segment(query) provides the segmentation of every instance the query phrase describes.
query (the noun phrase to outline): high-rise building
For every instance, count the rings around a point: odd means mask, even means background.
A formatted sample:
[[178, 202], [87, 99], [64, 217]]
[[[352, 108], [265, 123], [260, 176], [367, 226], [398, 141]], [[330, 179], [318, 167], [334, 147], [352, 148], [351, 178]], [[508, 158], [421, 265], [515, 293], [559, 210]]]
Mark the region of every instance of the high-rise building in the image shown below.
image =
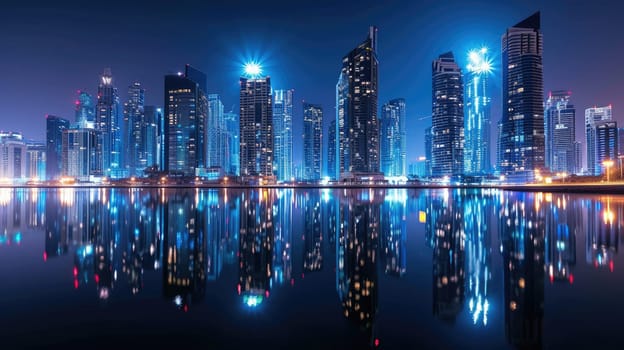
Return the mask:
[[507, 174], [509, 179], [517, 179], [517, 181], [529, 181], [533, 179], [535, 171], [544, 168], [544, 131], [543, 84], [542, 52], [543, 48], [542, 34], [540, 30], [540, 12], [537, 12], [508, 29], [502, 37], [503, 105], [502, 112], [502, 128], [500, 137], [501, 151], [500, 170], [502, 174]]
[[205, 165], [205, 134], [204, 129], [207, 116], [207, 98], [205, 92], [206, 78], [204, 74], [188, 65], [186, 65], [184, 74], [170, 75], [165, 76], [165, 139], [164, 170], [172, 174], [188, 176], [195, 176]]
[[605, 161], [614, 161], [613, 167], [616, 163], [618, 152], [618, 144], [617, 123], [614, 121], [603, 121], [596, 124], [593, 132], [595, 136], [595, 152], [594, 175], [605, 174], [609, 167], [605, 165]]
[[273, 93], [273, 122], [274, 144], [274, 157], [276, 177], [278, 181], [289, 181], [293, 175], [292, 170], [292, 165], [293, 161], [292, 157], [293, 149], [292, 126], [293, 112], [293, 89], [287, 90], [275, 90]]
[[219, 169], [219, 171], [226, 171], [226, 166], [224, 162], [225, 158], [224, 154], [227, 150], [227, 145], [224, 141], [225, 132], [224, 109], [223, 105], [218, 94], [208, 94], [208, 119], [206, 131], [207, 134], [206, 139], [207, 148], [206, 159], [206, 168]]
[[465, 118], [464, 123], [465, 137], [464, 160], [464, 169], [466, 174], [485, 174], [491, 172], [490, 149], [490, 130], [491, 126], [490, 117], [490, 108], [491, 100], [489, 88], [489, 76], [492, 70], [492, 66], [487, 47], [470, 51], [468, 55], [469, 63], [467, 66], [467, 77], [465, 80]]
[[79, 90], [77, 98], [75, 102], [75, 122], [81, 126], [79, 127], [89, 127], [93, 128], [95, 120], [95, 108], [92, 96], [88, 93], [84, 91]]
[[227, 149], [225, 152], [225, 157], [224, 164], [226, 164], [226, 173], [232, 175], [240, 175], [240, 134], [239, 117], [235, 112], [231, 111], [224, 113], [224, 120], [226, 132], [226, 139]]
[[145, 91], [139, 82], [133, 82], [128, 88], [128, 100], [124, 103], [123, 114], [123, 145], [124, 151], [123, 158], [125, 167], [128, 175], [132, 176], [140, 174], [145, 167], [144, 160], [145, 156], [143, 153], [144, 149], [143, 140], [143, 135], [145, 121], [144, 106], [144, 97]]
[[240, 175], [244, 177], [261, 177], [267, 181], [274, 181], [273, 166], [274, 158], [273, 117], [270, 76], [264, 77], [240, 77]]
[[320, 105], [305, 103], [303, 105], [304, 120], [303, 131], [303, 141], [304, 145], [303, 149], [304, 157], [304, 179], [310, 181], [317, 181], [321, 179], [322, 169], [322, 134], [323, 110]]
[[34, 179], [43, 180], [46, 178], [46, 146], [45, 142], [31, 141], [26, 141], [26, 177], [30, 179]]
[[70, 125], [69, 121], [63, 118], [51, 115], [46, 115], [46, 180], [52, 180], [58, 178], [62, 172], [62, 136], [64, 130], [69, 129]]
[[339, 170], [337, 160], [337, 149], [336, 124], [336, 120], [334, 119], [330, 121], [330, 125], [328, 129], [327, 154], [327, 167], [326, 176], [333, 180], [339, 180]]
[[612, 108], [610, 105], [603, 107], [596, 107], [585, 109], [585, 119], [587, 168], [587, 172], [591, 175], [599, 175], [602, 173], [601, 160], [598, 160], [596, 146], [597, 142], [596, 137], [596, 126], [603, 122], [607, 122], [612, 120]]
[[0, 132], [0, 159], [0, 178], [6, 178], [16, 180], [25, 180], [27, 176], [26, 159], [27, 147], [25, 142], [21, 133], [11, 132]]
[[67, 129], [63, 131], [62, 138], [62, 155], [63, 163], [62, 172], [63, 176], [67, 176], [72, 177], [80, 181], [89, 181], [90, 177], [95, 170], [96, 164], [94, 161], [97, 149], [97, 130], [86, 128], [78, 129]]
[[407, 173], [406, 158], [406, 132], [405, 123], [406, 117], [405, 100], [402, 98], [398, 98], [389, 101], [382, 106], [380, 142], [381, 162], [381, 171], [387, 176], [405, 176]]
[[138, 160], [139, 168], [144, 169], [147, 167], [151, 167], [158, 166], [157, 169], [162, 169], [164, 154], [164, 121], [162, 108], [154, 106], [144, 106], [144, 120], [141, 133], [141, 143], [140, 156]]
[[97, 155], [98, 162], [97, 173], [114, 178], [123, 177], [124, 173], [122, 166], [122, 137], [120, 127], [121, 110], [117, 88], [113, 84], [113, 79], [111, 71], [108, 67], [102, 75], [98, 90], [95, 125], [96, 130], [99, 131], [99, 137]]
[[545, 122], [544, 128], [545, 136], [545, 165], [553, 172], [565, 172], [570, 174], [574, 173], [577, 167], [574, 146], [575, 148], [575, 107], [569, 102], [571, 94], [569, 91], [554, 91], [549, 93], [544, 114]]
[[439, 56], [432, 64], [432, 161], [432, 176], [437, 177], [450, 176], [458, 176], [464, 174], [464, 160], [463, 156], [464, 142], [464, 118], [462, 73], [451, 51]]
[[340, 177], [358, 176], [358, 174], [365, 174], [378, 173], [380, 169], [378, 110], [378, 71], [377, 48], [377, 28], [370, 26], [368, 37], [342, 59], [342, 67], [336, 87], [336, 134], [337, 138], [336, 143], [339, 167]]
[[433, 144], [432, 127], [427, 127], [424, 132], [425, 152], [425, 176], [429, 177], [432, 176], [432, 162]]

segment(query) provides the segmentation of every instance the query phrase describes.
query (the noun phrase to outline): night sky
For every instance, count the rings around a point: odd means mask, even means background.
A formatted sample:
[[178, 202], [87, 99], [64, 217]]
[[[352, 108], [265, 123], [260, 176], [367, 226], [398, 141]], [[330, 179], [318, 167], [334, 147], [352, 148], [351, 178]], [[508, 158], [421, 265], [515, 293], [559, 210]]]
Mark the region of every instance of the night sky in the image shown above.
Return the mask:
[[406, 98], [408, 121], [408, 163], [424, 153], [424, 128], [431, 123], [425, 117], [431, 115], [431, 60], [451, 49], [463, 68], [466, 64], [467, 50], [487, 45], [495, 58], [495, 71], [492, 80], [492, 123], [494, 134], [501, 107], [500, 41], [505, 29], [537, 11], [542, 11], [542, 31], [544, 35], [544, 90], [570, 89], [577, 109], [577, 138], [583, 140], [584, 109], [591, 106], [613, 104], [615, 120], [624, 121], [620, 114], [624, 100], [624, 38], [623, 3], [603, 0], [441, 1], [227, 1], [217, 5], [210, 1], [176, 1], [166, 2], [96, 1], [65, 2], [61, 1], [38, 2], [20, 1], [0, 5], [0, 130], [22, 132], [28, 139], [45, 139], [45, 114], [59, 115], [74, 121], [73, 104], [78, 88], [95, 95], [100, 75], [105, 67], [111, 68], [123, 103], [127, 95], [127, 86], [133, 81], [140, 81], [146, 89], [146, 103], [163, 106], [163, 75], [179, 72], [188, 62], [208, 75], [208, 93], [220, 94], [226, 110], [238, 110], [238, 80], [243, 62], [253, 59], [261, 61], [274, 89], [295, 88], [295, 161], [300, 160], [302, 101], [323, 104], [326, 124], [335, 116], [335, 87], [343, 56], [366, 37], [369, 24], [379, 27], [379, 106], [390, 99], [400, 97]]

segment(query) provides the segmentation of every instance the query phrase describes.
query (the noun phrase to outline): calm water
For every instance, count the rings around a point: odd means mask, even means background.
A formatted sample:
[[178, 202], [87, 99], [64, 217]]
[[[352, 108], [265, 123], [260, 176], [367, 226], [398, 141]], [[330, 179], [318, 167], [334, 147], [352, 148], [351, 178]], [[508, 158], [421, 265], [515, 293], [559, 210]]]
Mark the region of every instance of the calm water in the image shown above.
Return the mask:
[[624, 264], [618, 254], [624, 211], [624, 197], [470, 190], [282, 190], [0, 189], [0, 348], [111, 346], [117, 348], [177, 345], [173, 348], [291, 348], [332, 349], [493, 348], [619, 348], [620, 315], [624, 314]]

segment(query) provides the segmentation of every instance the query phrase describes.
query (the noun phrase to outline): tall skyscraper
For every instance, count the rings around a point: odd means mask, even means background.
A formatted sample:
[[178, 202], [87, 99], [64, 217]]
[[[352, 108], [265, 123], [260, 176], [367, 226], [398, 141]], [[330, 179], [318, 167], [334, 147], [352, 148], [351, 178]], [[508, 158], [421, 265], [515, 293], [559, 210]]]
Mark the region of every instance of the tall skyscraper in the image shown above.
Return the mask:
[[327, 165], [326, 176], [333, 180], [339, 180], [339, 171], [337, 159], [337, 138], [336, 129], [337, 131], [336, 123], [336, 119], [330, 120], [330, 125], [328, 129], [327, 154]]
[[93, 125], [95, 121], [95, 108], [92, 96], [84, 91], [77, 91], [78, 95], [75, 104], [75, 122], [81, 126], [79, 127], [89, 127], [93, 128]]
[[492, 70], [492, 67], [487, 48], [484, 47], [480, 49], [470, 51], [468, 55], [469, 63], [467, 66], [467, 76], [465, 84], [465, 126], [464, 171], [468, 174], [485, 174], [491, 172], [490, 149], [490, 130], [491, 126], [490, 117], [490, 108], [491, 100], [489, 88], [489, 76]]
[[389, 101], [382, 106], [380, 144], [381, 158], [381, 171], [387, 176], [403, 176], [407, 175], [406, 157], [406, 130], [405, 123], [406, 117], [405, 100], [402, 98], [398, 98]]
[[597, 155], [597, 148], [596, 129], [597, 125], [604, 122], [608, 122], [612, 120], [612, 107], [611, 105], [603, 107], [596, 107], [585, 109], [586, 148], [587, 172], [591, 175], [600, 175], [602, 172], [602, 167], [601, 163], [603, 159], [599, 159]]
[[118, 93], [116, 88], [113, 84], [113, 79], [111, 71], [108, 67], [102, 75], [98, 90], [95, 127], [99, 132], [99, 136], [97, 156], [98, 162], [97, 173], [115, 178], [124, 176], [122, 165], [122, 137], [120, 127], [120, 121], [121, 113]]
[[27, 175], [27, 164], [26, 159], [27, 147], [25, 142], [21, 133], [11, 132], [0, 132], [0, 159], [0, 178], [7, 178], [15, 180], [25, 180]]
[[225, 157], [224, 164], [226, 164], [226, 173], [232, 175], [240, 175], [240, 134], [239, 117], [235, 112], [232, 111], [224, 113], [224, 120], [226, 132], [226, 139], [227, 149], [225, 153]]
[[70, 125], [69, 121], [63, 118], [51, 115], [46, 115], [46, 122], [46, 180], [52, 180], [58, 178], [62, 172], [62, 136], [64, 130], [69, 129]]
[[62, 138], [62, 157], [63, 161], [62, 172], [63, 176], [67, 176], [75, 178], [81, 181], [89, 181], [91, 175], [94, 171], [96, 165], [94, 161], [97, 149], [97, 130], [86, 128], [80, 128], [78, 129], [68, 129], [63, 131]]
[[614, 121], [604, 121], [596, 124], [594, 129], [595, 145], [595, 154], [594, 175], [605, 174], [608, 169], [605, 165], [605, 160], [613, 161], [615, 166], [618, 153], [618, 142], [617, 123]]
[[204, 131], [207, 114], [207, 98], [205, 93], [206, 77], [203, 73], [187, 65], [184, 74], [170, 75], [165, 76], [165, 149], [164, 170], [172, 174], [177, 174], [187, 176], [195, 176], [205, 165], [205, 136]]
[[163, 157], [160, 155], [165, 152], [163, 143], [164, 137], [164, 121], [162, 108], [154, 106], [145, 106], [143, 123], [141, 127], [141, 138], [138, 163], [138, 168], [143, 170], [148, 167], [152, 167], [157, 165], [161, 166]]
[[304, 126], [303, 141], [304, 145], [303, 149], [304, 153], [304, 179], [310, 181], [318, 181], [321, 179], [322, 169], [322, 136], [323, 110], [320, 105], [305, 103], [303, 104], [304, 122]]
[[274, 150], [275, 170], [277, 181], [289, 181], [293, 175], [292, 170], [293, 158], [292, 160], [293, 146], [292, 130], [293, 108], [293, 89], [287, 90], [275, 90], [273, 93], [273, 121], [274, 143]]
[[37, 141], [26, 141], [26, 177], [31, 179], [46, 180], [46, 146], [45, 142]]
[[540, 29], [540, 11], [536, 13], [508, 29], [502, 38], [503, 97], [501, 141], [501, 151], [500, 172], [520, 181], [529, 181], [533, 179], [535, 170], [541, 169], [545, 166], [544, 133], [543, 85], [542, 59], [543, 41]]
[[139, 82], [133, 82], [128, 88], [128, 100], [124, 103], [123, 114], [123, 144], [124, 152], [123, 157], [126, 170], [129, 176], [139, 175], [145, 167], [145, 163], [140, 161], [146, 157], [143, 153], [144, 149], [143, 141], [144, 121], [145, 116], [144, 111], [145, 91]]
[[427, 177], [433, 176], [432, 175], [433, 142], [432, 127], [427, 127], [424, 132], [425, 154], [425, 173]]
[[273, 166], [274, 159], [273, 118], [271, 87], [270, 77], [240, 77], [240, 175], [244, 177], [260, 177], [268, 181], [274, 181]]
[[545, 122], [544, 128], [545, 134], [545, 165], [553, 172], [566, 172], [573, 175], [577, 167], [575, 156], [575, 108], [570, 102], [571, 93], [568, 91], [554, 91], [549, 93], [544, 114]]
[[206, 141], [207, 146], [206, 161], [206, 167], [225, 172], [224, 154], [227, 149], [227, 145], [224, 141], [225, 131], [223, 105], [218, 94], [208, 94], [208, 119], [206, 131], [207, 132]]
[[342, 67], [336, 87], [336, 119], [337, 153], [339, 161], [340, 177], [376, 173], [380, 171], [379, 129], [377, 112], [378, 92], [377, 28], [371, 26], [367, 38], [343, 58]]
[[432, 176], [437, 177], [462, 175], [464, 171], [464, 160], [463, 156], [464, 142], [464, 117], [463, 94], [463, 83], [461, 70], [455, 61], [452, 51], [439, 56], [432, 64], [432, 160]]

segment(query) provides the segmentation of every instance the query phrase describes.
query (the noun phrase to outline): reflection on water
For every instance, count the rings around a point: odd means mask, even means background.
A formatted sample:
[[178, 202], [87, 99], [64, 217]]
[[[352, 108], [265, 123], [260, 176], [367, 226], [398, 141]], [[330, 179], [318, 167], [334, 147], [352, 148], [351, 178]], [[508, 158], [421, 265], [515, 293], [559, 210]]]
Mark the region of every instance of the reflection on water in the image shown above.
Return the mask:
[[[185, 312], [205, 302], [209, 285], [231, 276], [223, 271], [238, 271], [231, 290], [244, 308], [261, 312], [266, 303], [277, 303], [286, 294], [274, 295], [274, 290], [291, 288], [307, 275], [332, 274], [335, 282], [337, 309], [371, 348], [381, 345], [378, 318], [385, 312], [382, 300], [385, 285], [405, 283], [411, 272], [430, 268], [432, 293], [430, 300], [433, 318], [442, 325], [464, 327], [460, 320], [469, 320], [471, 327], [489, 328], [492, 312], [500, 312], [499, 322], [504, 320], [504, 337], [513, 347], [541, 347], [544, 340], [545, 283], [555, 287], [574, 286], [578, 254], [584, 254], [588, 268], [613, 272], [619, 246], [620, 224], [624, 211], [624, 198], [615, 196], [578, 196], [566, 194], [517, 193], [494, 190], [456, 190], [410, 191], [402, 189], [314, 190], [270, 189], [240, 190], [224, 189], [214, 190], [72, 189], [32, 189], [0, 189], [0, 255], [2, 246], [20, 245], [26, 234], [44, 233], [43, 261], [73, 254], [73, 289], [93, 291], [93, 298], [110, 304], [114, 295], [127, 292], [138, 297], [144, 292], [144, 275], [153, 271], [161, 276], [162, 296], [166, 302]], [[429, 247], [431, 267], [410, 265], [408, 252]], [[493, 293], [495, 274], [502, 289], [500, 294]], [[586, 245], [577, 252], [577, 240]], [[418, 242], [419, 248], [410, 248], [409, 242]], [[388, 292], [396, 293], [396, 287], [387, 287]]]

